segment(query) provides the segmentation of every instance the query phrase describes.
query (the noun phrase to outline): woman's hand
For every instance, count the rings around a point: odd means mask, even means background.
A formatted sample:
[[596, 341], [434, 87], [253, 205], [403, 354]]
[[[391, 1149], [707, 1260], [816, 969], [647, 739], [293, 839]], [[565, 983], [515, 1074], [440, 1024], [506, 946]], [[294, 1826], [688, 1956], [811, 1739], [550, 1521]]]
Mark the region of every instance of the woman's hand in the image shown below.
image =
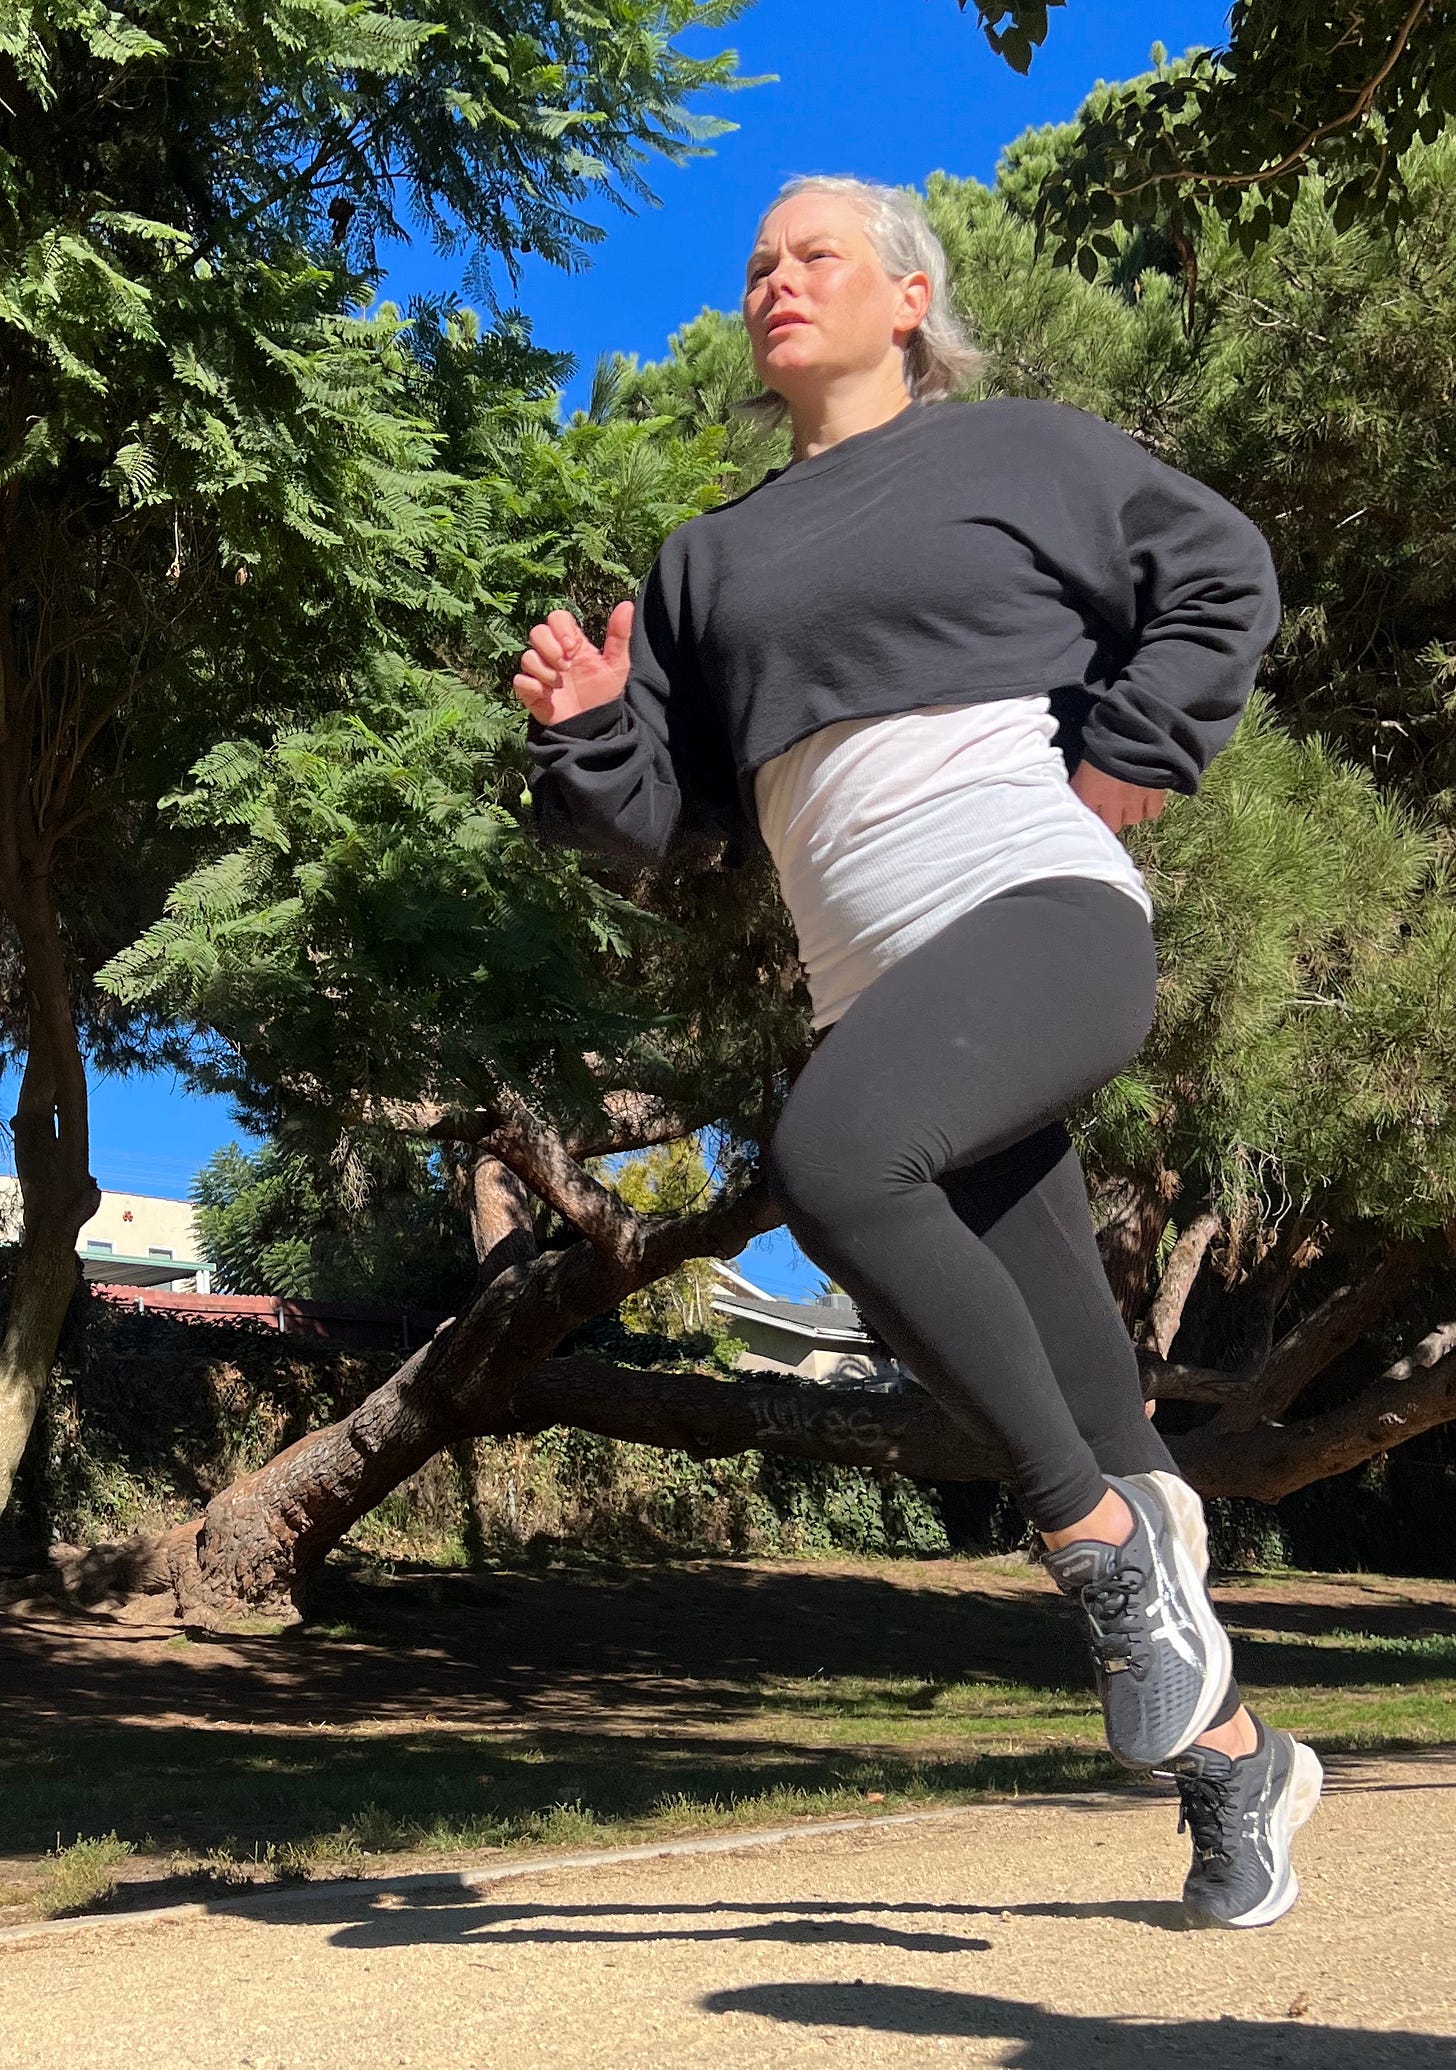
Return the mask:
[[1164, 808], [1167, 792], [1163, 789], [1154, 789], [1133, 785], [1107, 775], [1085, 760], [1080, 761], [1071, 778], [1071, 786], [1075, 794], [1116, 834], [1128, 825], [1156, 818]]
[[563, 608], [548, 613], [545, 623], [533, 626], [512, 685], [517, 698], [541, 724], [553, 724], [622, 696], [629, 673], [629, 642], [634, 613], [634, 603], [623, 600], [611, 613], [600, 651], [586, 637], [576, 618]]

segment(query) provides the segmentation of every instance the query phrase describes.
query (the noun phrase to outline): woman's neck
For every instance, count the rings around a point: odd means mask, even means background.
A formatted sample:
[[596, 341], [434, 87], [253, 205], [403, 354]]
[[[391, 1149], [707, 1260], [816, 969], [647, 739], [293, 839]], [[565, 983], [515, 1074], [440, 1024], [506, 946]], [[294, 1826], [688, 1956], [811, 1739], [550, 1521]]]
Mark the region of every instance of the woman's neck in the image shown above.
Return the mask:
[[830, 393], [790, 404], [793, 462], [811, 458], [845, 439], [888, 422], [911, 406], [913, 399], [897, 375], [893, 385], [881, 384], [871, 391], [848, 395]]

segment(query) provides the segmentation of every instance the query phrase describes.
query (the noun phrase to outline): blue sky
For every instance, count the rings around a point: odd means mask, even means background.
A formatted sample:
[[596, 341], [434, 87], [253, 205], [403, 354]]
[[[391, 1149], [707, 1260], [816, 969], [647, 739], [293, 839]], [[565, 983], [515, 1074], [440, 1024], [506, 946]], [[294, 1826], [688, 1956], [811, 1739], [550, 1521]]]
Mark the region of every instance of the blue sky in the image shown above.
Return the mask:
[[[585, 274], [567, 276], [537, 260], [526, 263], [519, 298], [540, 344], [576, 355], [579, 369], [565, 396], [568, 408], [584, 405], [594, 362], [606, 350], [661, 356], [670, 334], [706, 306], [732, 307], [740, 296], [742, 267], [758, 217], [784, 180], [802, 172], [848, 173], [898, 184], [920, 184], [932, 170], [989, 181], [1001, 148], [1029, 126], [1070, 119], [1097, 80], [1126, 78], [1146, 69], [1155, 40], [1176, 56], [1192, 45], [1220, 45], [1229, 10], [1202, 0], [1074, 0], [1052, 13], [1049, 40], [1022, 79], [989, 50], [970, 6], [963, 15], [952, 0], [761, 0], [724, 31], [689, 33], [681, 43], [695, 57], [734, 47], [743, 75], [777, 74], [777, 82], [703, 98], [702, 110], [740, 125], [715, 143], [712, 156], [646, 171], [662, 205], [630, 218], [607, 206], [596, 214], [609, 233]], [[384, 253], [393, 297], [458, 286], [458, 268], [421, 244]]]
[[[1049, 40], [1022, 79], [991, 54], [973, 19], [951, 0], [761, 0], [725, 32], [692, 32], [683, 45], [697, 56], [731, 45], [745, 74], [778, 74], [776, 82], [705, 100], [703, 107], [740, 125], [715, 143], [713, 156], [646, 170], [662, 205], [632, 218], [606, 206], [597, 215], [609, 233], [585, 273], [569, 276], [529, 261], [518, 297], [540, 344], [576, 355], [577, 371], [564, 396], [567, 409], [584, 405], [594, 362], [606, 350], [660, 356], [670, 334], [706, 306], [732, 307], [738, 299], [743, 258], [759, 215], [782, 181], [800, 172], [845, 172], [900, 184], [919, 183], [935, 169], [989, 181], [1001, 147], [1031, 125], [1068, 119], [1097, 80], [1125, 78], [1147, 68], [1151, 44], [1160, 40], [1172, 54], [1222, 40], [1228, 9], [1199, 0], [1077, 0], [1053, 11]], [[103, 1188], [184, 1197], [194, 1172], [218, 1146], [241, 1136], [225, 1103], [188, 1094], [168, 1073], [147, 1078], [93, 1083], [93, 1171]], [[774, 1294], [808, 1295], [824, 1277], [780, 1230], [752, 1245], [738, 1263]], [[460, 289], [459, 267], [420, 244], [390, 250], [385, 294], [403, 303], [416, 292]], [[0, 1114], [13, 1113], [13, 1079], [0, 1092]], [[8, 1136], [0, 1132], [0, 1164], [14, 1171]]]

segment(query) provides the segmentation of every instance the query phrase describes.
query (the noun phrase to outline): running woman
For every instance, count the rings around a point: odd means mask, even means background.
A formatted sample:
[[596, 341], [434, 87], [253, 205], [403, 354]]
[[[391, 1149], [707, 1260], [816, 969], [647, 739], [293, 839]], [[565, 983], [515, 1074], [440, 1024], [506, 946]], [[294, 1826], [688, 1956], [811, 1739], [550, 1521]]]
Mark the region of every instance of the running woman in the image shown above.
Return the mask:
[[747, 266], [743, 313], [763, 393], [752, 407], [792, 422], [792, 458], [748, 493], [675, 529], [632, 602], [615, 606], [599, 650], [564, 609], [533, 628], [513, 686], [527, 712], [534, 820], [542, 840], [644, 861], [697, 836], [738, 835], [770, 852], [806, 970], [817, 1040], [765, 1150], [765, 1174], [793, 1234], [951, 1417], [990, 1423], [1010, 1454], [1017, 1493], [1090, 1642], [1110, 1749], [1125, 1764], [1174, 1776], [1194, 1848], [1183, 1901], [1192, 1924], [1253, 1928], [1282, 1916], [1299, 1893], [1289, 1843], [1318, 1801], [1322, 1772], [1313, 1752], [1244, 1708], [1209, 1594], [1203, 1507], [1144, 1412], [1136, 1355], [1099, 1260], [1081, 1165], [1061, 1117], [1133, 1059], [1153, 1024], [1156, 970], [1151, 901], [1119, 831], [1160, 814], [1169, 789], [1189, 795], [1236, 727], [1280, 610], [1266, 542], [1234, 507], [1090, 413], [1037, 400], [953, 401], [978, 364], [948, 304], [945, 255], [911, 195], [853, 179], [793, 180], [762, 219]]

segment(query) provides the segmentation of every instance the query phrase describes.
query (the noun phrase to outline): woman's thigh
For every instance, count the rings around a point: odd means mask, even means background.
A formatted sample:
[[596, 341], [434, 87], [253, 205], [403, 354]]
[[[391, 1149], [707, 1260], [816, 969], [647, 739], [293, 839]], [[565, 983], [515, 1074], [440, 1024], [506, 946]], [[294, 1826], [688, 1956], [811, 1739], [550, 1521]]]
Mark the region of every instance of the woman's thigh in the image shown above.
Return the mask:
[[769, 1178], [784, 1198], [812, 1215], [849, 1189], [913, 1186], [1014, 1145], [1116, 1075], [1145, 1040], [1154, 1012], [1157, 955], [1147, 918], [1128, 894], [1095, 879], [1041, 879], [1000, 894], [953, 921], [872, 983], [822, 1039], [792, 1089], [770, 1147]]

